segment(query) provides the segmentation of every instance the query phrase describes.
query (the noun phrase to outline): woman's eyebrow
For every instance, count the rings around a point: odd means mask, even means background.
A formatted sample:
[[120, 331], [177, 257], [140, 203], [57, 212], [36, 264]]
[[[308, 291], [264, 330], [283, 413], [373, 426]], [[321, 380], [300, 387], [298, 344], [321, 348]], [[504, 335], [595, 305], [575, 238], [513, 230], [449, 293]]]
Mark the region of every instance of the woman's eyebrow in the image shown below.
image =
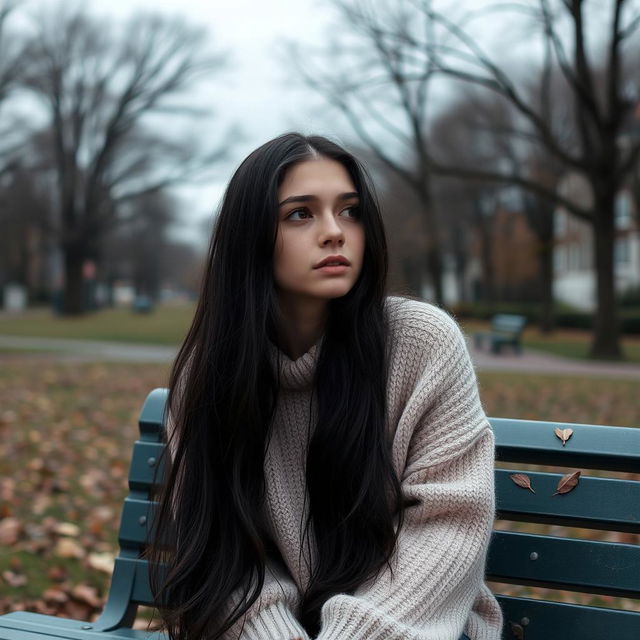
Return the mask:
[[[318, 200], [317, 196], [313, 195], [295, 195], [287, 198], [278, 204], [281, 206], [294, 202], [301, 202], [316, 201]], [[345, 200], [353, 198], [358, 198], [359, 194], [356, 192], [348, 192], [340, 194], [336, 197], [336, 201]]]

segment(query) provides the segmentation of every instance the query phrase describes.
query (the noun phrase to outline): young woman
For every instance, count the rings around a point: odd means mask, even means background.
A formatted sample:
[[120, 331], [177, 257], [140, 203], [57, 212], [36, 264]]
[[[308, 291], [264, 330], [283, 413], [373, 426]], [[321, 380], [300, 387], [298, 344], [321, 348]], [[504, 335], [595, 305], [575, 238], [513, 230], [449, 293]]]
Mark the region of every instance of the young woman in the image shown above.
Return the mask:
[[429, 304], [385, 296], [387, 252], [381, 215], [365, 171], [354, 157], [326, 138], [289, 133], [264, 144], [245, 159], [229, 183], [212, 237], [207, 265], [195, 318], [174, 365], [170, 382], [168, 432], [172, 461], [158, 516], [158, 532], [166, 547], [152, 549], [152, 557], [167, 568], [153, 576], [169, 634], [176, 639], [329, 640], [458, 640], [463, 632], [473, 640], [498, 640], [502, 618], [496, 600], [483, 582], [483, 569], [494, 513], [492, 434], [479, 400], [475, 375], [460, 328], [447, 313]]

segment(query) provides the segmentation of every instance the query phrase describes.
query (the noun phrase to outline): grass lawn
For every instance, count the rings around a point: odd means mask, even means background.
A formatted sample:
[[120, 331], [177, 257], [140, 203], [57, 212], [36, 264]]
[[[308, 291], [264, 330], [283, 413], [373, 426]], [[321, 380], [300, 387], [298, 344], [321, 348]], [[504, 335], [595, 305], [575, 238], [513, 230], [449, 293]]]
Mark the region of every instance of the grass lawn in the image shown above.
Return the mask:
[[[128, 309], [109, 309], [77, 318], [65, 318], [53, 315], [49, 309], [30, 310], [20, 315], [0, 315], [0, 335], [51, 337], [143, 343], [176, 346], [180, 344], [190, 324], [195, 308], [193, 304], [160, 306], [151, 314], [137, 314]], [[533, 326], [524, 331], [524, 345], [530, 348], [572, 358], [587, 359], [592, 334], [587, 331], [559, 329], [549, 336], [543, 335]], [[625, 336], [622, 341], [623, 351], [627, 362], [640, 363], [640, 336]], [[462, 323], [469, 336], [478, 331], [488, 331], [489, 323], [470, 320]]]
[[[137, 417], [145, 396], [152, 388], [166, 385], [169, 367], [144, 364], [75, 364], [29, 354], [0, 355], [0, 553], [0, 613], [19, 608], [89, 619], [95, 616], [109, 586], [109, 562], [117, 552], [117, 531], [122, 501], [127, 492], [127, 476], [132, 443], [137, 438]], [[625, 380], [490, 373], [479, 373], [480, 393], [488, 415], [640, 426], [640, 405], [637, 401], [637, 383]]]
[[[573, 329], [558, 329], [549, 335], [542, 334], [536, 327], [526, 327], [523, 334], [523, 347], [539, 350], [561, 356], [587, 360], [592, 336], [588, 331]], [[623, 336], [621, 345], [626, 362], [640, 363], [640, 336]], [[461, 322], [469, 336], [477, 332], [484, 332], [489, 330], [489, 322], [471, 320]]]
[[166, 305], [157, 307], [153, 312], [146, 314], [133, 313], [130, 309], [107, 309], [76, 318], [69, 318], [54, 315], [49, 309], [34, 309], [18, 315], [0, 314], [0, 334], [8, 335], [85, 339], [169, 345], [179, 345], [188, 330], [195, 308], [191, 303], [183, 305]]

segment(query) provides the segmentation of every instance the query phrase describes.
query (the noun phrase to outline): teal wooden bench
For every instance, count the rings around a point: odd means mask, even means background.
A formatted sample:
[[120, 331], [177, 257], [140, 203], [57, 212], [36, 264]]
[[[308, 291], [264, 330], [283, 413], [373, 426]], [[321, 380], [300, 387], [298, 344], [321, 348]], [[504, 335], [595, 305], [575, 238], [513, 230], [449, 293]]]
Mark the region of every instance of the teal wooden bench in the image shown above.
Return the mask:
[[479, 332], [474, 334], [474, 341], [476, 348], [481, 349], [484, 343], [488, 343], [492, 353], [499, 354], [504, 346], [511, 346], [517, 353], [521, 353], [521, 339], [523, 330], [526, 324], [527, 319], [525, 316], [512, 314], [498, 314], [492, 317], [490, 331], [486, 332]]
[[[640, 534], [640, 474], [632, 479], [584, 476], [570, 493], [552, 496], [561, 477], [571, 469], [640, 473], [640, 429], [491, 418], [490, 422], [496, 436], [498, 460], [513, 467], [496, 469], [498, 520], [557, 524], [573, 527]], [[516, 638], [527, 640], [638, 640], [640, 636], [640, 544], [598, 541], [495, 530], [488, 559], [488, 579], [495, 582], [618, 596], [634, 599], [636, 612], [527, 598], [498, 596], [505, 616], [504, 640]], [[120, 553], [116, 560], [107, 602], [100, 619], [91, 623], [17, 611], [0, 617], [0, 640], [43, 640], [66, 639], [77, 640], [160, 639], [159, 633], [131, 629], [138, 605], [152, 605], [147, 562], [141, 557], [152, 519], [150, 493], [163, 450], [161, 439], [166, 390], [156, 389], [148, 395], [140, 416], [140, 439], [135, 443], [129, 477], [130, 495], [125, 499], [119, 535]], [[561, 466], [561, 473], [525, 471], [517, 465], [528, 464]], [[516, 485], [510, 477], [516, 472], [527, 473], [535, 493]], [[555, 427], [575, 431], [565, 447], [554, 434]]]

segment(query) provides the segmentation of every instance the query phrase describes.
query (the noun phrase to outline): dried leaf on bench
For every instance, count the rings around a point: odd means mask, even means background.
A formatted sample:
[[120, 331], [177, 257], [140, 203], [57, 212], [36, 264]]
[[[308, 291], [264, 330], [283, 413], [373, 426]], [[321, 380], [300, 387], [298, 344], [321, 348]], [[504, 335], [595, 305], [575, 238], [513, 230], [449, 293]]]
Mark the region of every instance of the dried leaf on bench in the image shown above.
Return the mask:
[[516, 485], [529, 490], [533, 493], [535, 493], [531, 485], [530, 479], [528, 475], [519, 473], [509, 475], [511, 479]]
[[524, 640], [524, 628], [519, 624], [514, 623], [510, 621], [509, 622], [510, 627], [512, 636], [518, 640]]
[[569, 428], [562, 429], [558, 428], [555, 428], [554, 432], [557, 437], [562, 441], [562, 445], [565, 446], [566, 443], [573, 434], [573, 430]]
[[581, 471], [577, 471], [572, 473], [564, 475], [559, 481], [556, 490], [556, 492], [551, 495], [565, 494], [573, 490], [578, 484]]

